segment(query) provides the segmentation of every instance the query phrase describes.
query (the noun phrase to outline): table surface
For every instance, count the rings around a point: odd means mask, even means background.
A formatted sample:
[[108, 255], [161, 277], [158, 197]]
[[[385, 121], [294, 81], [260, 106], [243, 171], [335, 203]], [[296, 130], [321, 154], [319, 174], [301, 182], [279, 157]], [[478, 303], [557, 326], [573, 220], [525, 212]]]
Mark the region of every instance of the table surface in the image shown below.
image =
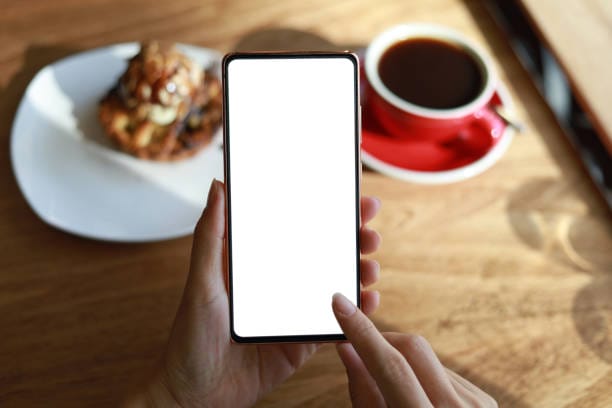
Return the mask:
[[566, 1], [561, 8], [557, 0], [520, 0], [523, 6], [535, 24], [544, 41], [550, 46], [576, 92], [576, 96], [591, 119], [604, 144], [612, 155], [612, 89], [612, 81], [610, 81], [610, 69], [612, 62], [612, 2], [608, 0]]
[[[612, 219], [542, 100], [479, 2], [452, 0], [386, 1], [227, 1], [175, 0], [168, 2], [101, 0], [1, 1], [0, 26], [0, 192], [0, 406], [40, 405], [59, 406], [106, 406], [117, 401], [131, 384], [151, 369], [164, 346], [186, 277], [191, 237], [156, 243], [128, 245], [98, 242], [72, 236], [47, 226], [29, 209], [13, 178], [8, 151], [10, 128], [16, 107], [25, 87], [39, 68], [68, 54], [104, 44], [158, 38], [212, 47], [222, 50], [284, 47], [327, 47], [331, 41], [341, 49], [366, 45], [378, 32], [394, 24], [411, 21], [430, 21], [457, 28], [483, 45], [493, 55], [501, 78], [508, 86], [528, 130], [515, 138], [507, 154], [489, 171], [468, 181], [444, 186], [425, 186], [405, 183], [371, 172], [364, 173], [363, 192], [383, 199], [383, 210], [373, 223], [385, 240], [376, 257], [382, 265], [381, 280], [376, 286], [383, 298], [374, 319], [380, 329], [421, 333], [429, 339], [445, 364], [488, 391], [505, 407], [556, 407], [563, 406], [606, 407], [612, 406]], [[261, 401], [261, 407], [344, 406], [349, 404], [344, 370], [332, 346], [326, 345], [295, 376]]]

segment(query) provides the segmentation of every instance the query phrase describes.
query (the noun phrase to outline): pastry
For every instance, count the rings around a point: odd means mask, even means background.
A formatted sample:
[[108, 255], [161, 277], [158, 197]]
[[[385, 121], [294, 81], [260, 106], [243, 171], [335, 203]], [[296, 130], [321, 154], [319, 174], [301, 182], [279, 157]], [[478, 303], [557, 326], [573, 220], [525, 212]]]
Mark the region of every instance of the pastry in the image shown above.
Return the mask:
[[126, 71], [102, 100], [99, 107], [99, 119], [108, 136], [124, 151], [140, 158], [163, 161], [180, 159], [191, 156], [209, 143], [221, 123], [222, 111], [222, 98], [220, 80], [210, 71], [205, 71], [196, 63], [180, 52], [174, 46], [153, 41], [142, 45], [139, 53], [130, 60]]

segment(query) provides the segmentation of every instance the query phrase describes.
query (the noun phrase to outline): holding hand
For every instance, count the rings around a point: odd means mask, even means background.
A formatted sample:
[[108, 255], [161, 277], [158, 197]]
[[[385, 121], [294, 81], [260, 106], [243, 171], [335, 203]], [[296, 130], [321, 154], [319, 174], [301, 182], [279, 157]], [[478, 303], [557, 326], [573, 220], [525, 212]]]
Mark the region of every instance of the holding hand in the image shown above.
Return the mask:
[[497, 407], [495, 400], [477, 387], [457, 374], [443, 366], [429, 344], [423, 337], [400, 333], [380, 333], [371, 321], [345, 297], [340, 294], [334, 294], [332, 306], [337, 319], [349, 342], [338, 344], [337, 350], [346, 368], [349, 381], [349, 390], [354, 407]]
[[[225, 265], [223, 254], [225, 231], [225, 196], [223, 183], [214, 181], [211, 187], [206, 207], [195, 231], [191, 259], [190, 271], [163, 360], [144, 390], [132, 398], [131, 405], [166, 406], [179, 406], [242, 407], [251, 406], [266, 394], [293, 374], [318, 349], [318, 344], [282, 344], [248, 345], [232, 343], [230, 339], [229, 302], [225, 278]], [[380, 243], [380, 235], [364, 226], [360, 230], [361, 253], [375, 252]], [[361, 287], [366, 287], [378, 281], [378, 265], [375, 261], [362, 259], [361, 264]], [[375, 216], [380, 206], [380, 201], [365, 196], [361, 202], [363, 225]], [[379, 305], [378, 293], [362, 289], [362, 309], [367, 313], [374, 311]]]

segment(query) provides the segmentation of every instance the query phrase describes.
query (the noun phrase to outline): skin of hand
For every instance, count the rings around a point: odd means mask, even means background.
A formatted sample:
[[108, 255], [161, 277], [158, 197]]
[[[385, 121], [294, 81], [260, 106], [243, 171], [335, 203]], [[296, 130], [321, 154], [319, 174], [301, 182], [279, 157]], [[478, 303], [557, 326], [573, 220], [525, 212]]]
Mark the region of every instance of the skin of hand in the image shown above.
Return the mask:
[[[224, 253], [225, 223], [225, 196], [223, 183], [215, 180], [211, 185], [206, 207], [195, 229], [189, 275], [162, 362], [146, 385], [127, 400], [126, 406], [217, 406], [240, 407], [251, 406], [262, 397], [293, 374], [318, 348], [319, 344], [282, 344], [248, 345], [231, 343], [229, 324], [229, 303], [225, 270]], [[364, 225], [376, 215], [380, 205], [380, 200], [364, 197], [361, 201], [361, 212], [362, 226], [360, 230], [361, 254], [373, 253], [382, 241], [379, 234]], [[362, 259], [360, 264], [361, 272], [361, 287], [365, 288], [378, 280], [379, 266], [375, 261]], [[379, 305], [379, 293], [374, 291], [362, 290], [362, 310], [367, 314], [373, 312]]]
[[349, 392], [354, 407], [497, 407], [496, 401], [490, 396], [470, 382], [442, 365], [429, 343], [422, 336], [400, 333], [380, 333], [368, 317], [356, 308], [346, 297], [338, 293], [333, 296], [332, 309], [348, 341], [337, 345], [337, 350], [346, 369], [349, 382]]

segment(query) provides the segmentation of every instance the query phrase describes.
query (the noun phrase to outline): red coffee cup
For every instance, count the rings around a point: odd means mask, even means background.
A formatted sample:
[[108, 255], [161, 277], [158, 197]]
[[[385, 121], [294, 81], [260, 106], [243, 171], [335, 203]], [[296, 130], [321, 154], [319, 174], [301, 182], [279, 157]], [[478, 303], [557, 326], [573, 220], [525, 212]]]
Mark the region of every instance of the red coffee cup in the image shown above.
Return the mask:
[[[367, 93], [368, 107], [389, 135], [396, 138], [423, 139], [442, 142], [457, 138], [463, 130], [476, 128], [493, 138], [501, 137], [504, 127], [504, 123], [489, 105], [497, 87], [497, 79], [490, 58], [476, 45], [459, 33], [448, 28], [430, 24], [413, 23], [395, 26], [379, 34], [368, 47], [365, 56], [365, 74], [369, 84]], [[478, 95], [466, 104], [448, 109], [433, 109], [412, 103], [393, 93], [383, 82], [379, 74], [379, 62], [387, 50], [397, 43], [412, 39], [433, 39], [461, 47], [472, 57], [481, 70], [483, 84]]]

